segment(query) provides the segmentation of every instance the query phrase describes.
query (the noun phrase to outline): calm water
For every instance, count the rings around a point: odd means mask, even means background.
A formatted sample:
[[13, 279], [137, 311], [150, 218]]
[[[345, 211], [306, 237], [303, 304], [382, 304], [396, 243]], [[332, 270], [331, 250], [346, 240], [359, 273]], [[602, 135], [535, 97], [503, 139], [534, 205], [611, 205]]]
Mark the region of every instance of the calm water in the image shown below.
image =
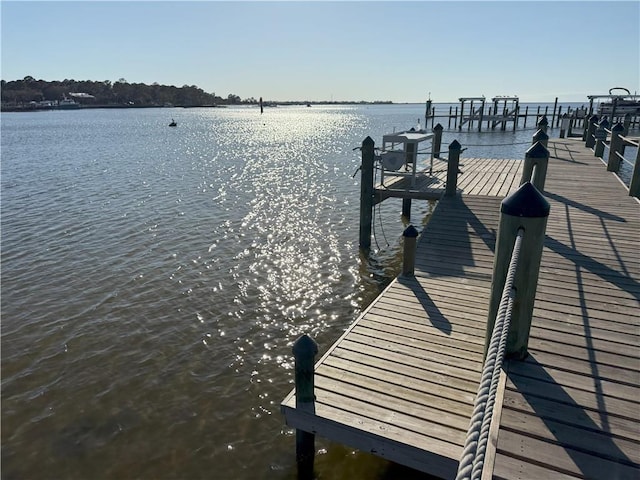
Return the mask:
[[[314, 336], [323, 352], [399, 270], [399, 240], [403, 227], [399, 201], [387, 201], [376, 214], [376, 240], [370, 256], [358, 253], [359, 175], [353, 176], [361, 160], [357, 148], [368, 134], [379, 144], [383, 133], [411, 127], [425, 113], [422, 105], [278, 107], [259, 115], [256, 108], [95, 110], [2, 114], [2, 143], [2, 479], [295, 479], [294, 434], [284, 424], [278, 405], [292, 387], [292, 343], [303, 331]], [[318, 439], [317, 474], [326, 479], [396, 478], [401, 469], [376, 458]], [[492, 146], [468, 148], [464, 156], [523, 158], [532, 130], [486, 134], [445, 132], [444, 145], [456, 138], [462, 143]], [[420, 228], [434, 205], [414, 201], [412, 221]], [[166, 127], [172, 116], [179, 127]]]

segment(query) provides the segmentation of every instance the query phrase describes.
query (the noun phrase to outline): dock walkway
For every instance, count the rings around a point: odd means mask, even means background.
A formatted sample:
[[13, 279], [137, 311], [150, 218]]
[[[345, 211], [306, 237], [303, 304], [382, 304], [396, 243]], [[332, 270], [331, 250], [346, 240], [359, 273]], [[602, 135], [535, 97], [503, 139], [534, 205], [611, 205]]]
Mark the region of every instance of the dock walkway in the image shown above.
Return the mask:
[[[639, 256], [640, 207], [613, 174], [576, 139], [551, 141], [545, 195], [551, 206], [529, 345], [530, 355], [525, 362], [506, 362], [498, 404], [502, 407], [487, 461], [494, 466], [492, 478], [638, 478], [640, 461], [640, 264]], [[503, 192], [470, 196], [462, 187], [462, 195], [441, 200], [418, 241], [414, 278], [396, 278], [315, 365], [315, 411], [296, 410], [294, 391], [285, 398], [281, 408], [289, 425], [443, 478], [454, 478], [480, 377], [496, 235]], [[520, 169], [513, 169], [514, 189], [519, 179]]]

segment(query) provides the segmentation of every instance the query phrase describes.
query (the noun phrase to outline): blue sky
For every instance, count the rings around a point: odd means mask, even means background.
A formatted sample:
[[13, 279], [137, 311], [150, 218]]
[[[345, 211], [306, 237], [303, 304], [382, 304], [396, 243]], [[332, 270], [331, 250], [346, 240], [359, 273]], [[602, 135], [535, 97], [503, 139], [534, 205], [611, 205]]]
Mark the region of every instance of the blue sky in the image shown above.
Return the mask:
[[4, 80], [21, 79], [28, 75], [45, 80], [104, 80], [198, 86], [211, 93], [280, 100], [391, 100], [395, 102], [423, 102], [430, 93], [435, 102], [457, 101], [460, 96], [517, 95], [524, 101], [585, 101], [588, 94], [606, 93], [610, 87], [622, 86], [640, 92], [640, 1], [611, 2], [431, 1], [392, 2], [376, 1], [338, 2], [223, 2], [211, 1], [175, 2], [161, 1], [61, 2], [1, 1], [1, 75]]

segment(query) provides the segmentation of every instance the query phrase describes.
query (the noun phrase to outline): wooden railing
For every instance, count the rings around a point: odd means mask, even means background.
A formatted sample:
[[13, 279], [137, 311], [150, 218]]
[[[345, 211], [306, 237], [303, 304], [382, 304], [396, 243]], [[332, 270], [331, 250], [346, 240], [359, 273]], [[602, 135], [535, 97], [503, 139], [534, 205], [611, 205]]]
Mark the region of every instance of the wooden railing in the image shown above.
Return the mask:
[[[625, 123], [618, 123], [609, 129], [609, 123], [606, 118], [599, 122], [597, 116], [593, 115], [589, 120], [585, 136], [585, 147], [594, 149], [594, 155], [600, 158], [607, 163], [607, 171], [613, 172], [619, 174], [622, 163], [627, 163], [632, 169], [629, 185], [629, 195], [638, 198], [640, 197], [640, 173], [639, 160], [640, 156], [639, 139], [627, 136], [629, 131], [630, 117], [627, 113], [625, 117]], [[635, 161], [630, 158], [625, 157], [625, 147], [631, 146], [636, 148]], [[608, 155], [605, 155], [605, 147], [608, 147]]]

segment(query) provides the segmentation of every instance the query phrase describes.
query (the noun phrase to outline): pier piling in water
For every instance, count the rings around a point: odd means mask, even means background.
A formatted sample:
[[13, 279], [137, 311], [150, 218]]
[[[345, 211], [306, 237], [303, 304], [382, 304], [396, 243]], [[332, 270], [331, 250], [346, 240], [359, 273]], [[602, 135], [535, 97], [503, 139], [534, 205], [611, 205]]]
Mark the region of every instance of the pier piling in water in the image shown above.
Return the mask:
[[360, 248], [367, 249], [371, 247], [371, 229], [372, 221], [374, 168], [375, 153], [374, 151], [375, 143], [372, 138], [368, 136], [362, 143], [361, 152], [362, 163], [361, 164], [361, 186], [360, 209], [360, 235], [359, 242]]
[[[292, 350], [295, 360], [295, 375], [296, 409], [315, 415], [314, 372], [315, 357], [318, 352], [317, 342], [304, 333], [294, 344]], [[296, 457], [298, 469], [298, 479], [303, 480], [312, 479], [315, 450], [315, 434], [298, 429], [296, 429]]]

